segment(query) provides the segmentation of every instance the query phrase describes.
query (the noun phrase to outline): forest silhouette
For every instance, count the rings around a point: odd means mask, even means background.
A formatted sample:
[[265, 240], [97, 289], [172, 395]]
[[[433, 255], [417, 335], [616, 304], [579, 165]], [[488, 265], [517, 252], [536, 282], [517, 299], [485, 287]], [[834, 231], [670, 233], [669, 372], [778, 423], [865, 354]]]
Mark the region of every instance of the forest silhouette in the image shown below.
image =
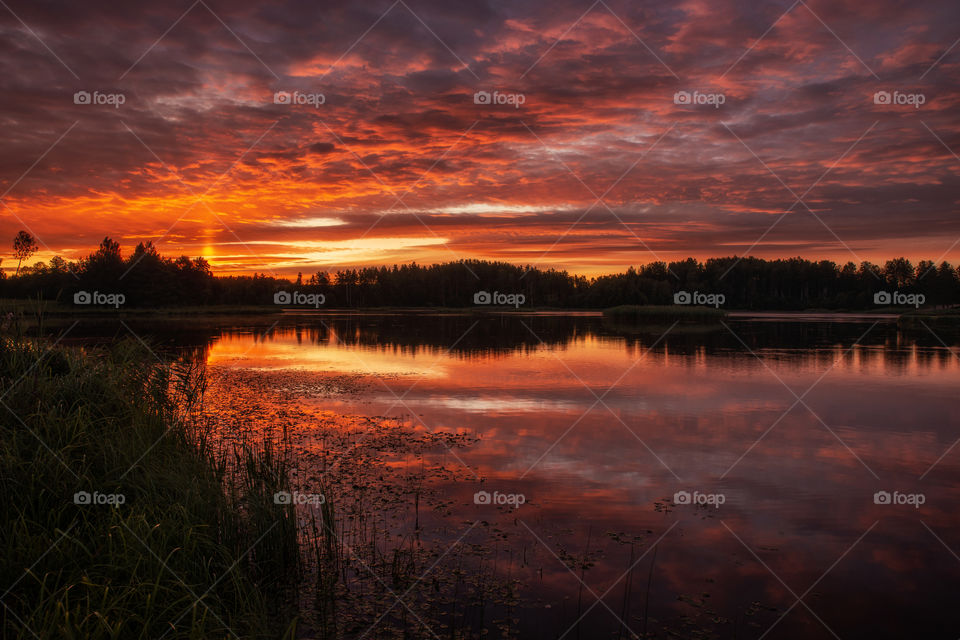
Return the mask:
[[960, 297], [960, 271], [949, 263], [924, 260], [915, 265], [902, 256], [879, 265], [868, 262], [839, 264], [828, 260], [813, 261], [797, 257], [770, 260], [751, 257], [721, 257], [699, 261], [692, 258], [668, 263], [660, 261], [629, 268], [624, 272], [590, 278], [565, 271], [491, 261], [464, 260], [426, 266], [413, 264], [342, 269], [297, 276], [292, 280], [265, 274], [217, 276], [204, 258], [163, 257], [151, 243], [141, 243], [126, 256], [118, 243], [108, 237], [89, 256], [72, 262], [56, 256], [48, 262], [19, 267], [14, 276], [0, 272], [0, 298], [39, 298], [72, 304], [76, 292], [91, 291], [124, 295], [125, 306], [160, 307], [223, 305], [273, 305], [278, 291], [322, 294], [324, 308], [415, 307], [473, 307], [475, 294], [482, 291], [524, 295], [524, 308], [602, 309], [619, 305], [665, 305], [674, 303], [674, 294], [681, 291], [724, 294], [724, 308], [761, 310], [848, 309], [877, 309], [876, 293], [885, 291], [922, 295], [927, 307], [953, 306]]

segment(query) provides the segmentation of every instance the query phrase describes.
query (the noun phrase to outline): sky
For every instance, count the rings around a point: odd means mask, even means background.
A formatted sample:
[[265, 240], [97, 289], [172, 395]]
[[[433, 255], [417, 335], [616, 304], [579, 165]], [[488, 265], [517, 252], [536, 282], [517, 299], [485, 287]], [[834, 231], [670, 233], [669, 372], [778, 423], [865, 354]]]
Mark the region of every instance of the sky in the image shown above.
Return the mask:
[[[528, 1], [375, 0], [363, 3], [190, 0], [163, 2], [76, 2], [4, 0], [0, 3], [0, 195], [0, 239], [27, 228], [42, 248], [30, 261], [84, 257], [109, 235], [127, 251], [150, 240], [166, 255], [204, 256], [218, 273], [264, 272], [283, 276], [362, 265], [490, 259], [596, 275], [658, 260], [743, 255], [880, 262], [895, 256], [960, 263], [960, 90], [960, 4], [950, 0], [847, 2], [817, 0]], [[17, 266], [6, 249], [3, 268]]]

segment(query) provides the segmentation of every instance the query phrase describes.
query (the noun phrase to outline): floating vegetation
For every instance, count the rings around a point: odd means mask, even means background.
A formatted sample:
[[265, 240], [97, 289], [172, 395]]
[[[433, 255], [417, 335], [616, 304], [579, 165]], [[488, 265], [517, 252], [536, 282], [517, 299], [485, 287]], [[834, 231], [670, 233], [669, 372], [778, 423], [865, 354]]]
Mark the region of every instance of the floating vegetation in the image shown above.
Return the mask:
[[[476, 476], [465, 462], [480, 441], [474, 433], [445, 429], [430, 430], [415, 414], [367, 415], [359, 412], [379, 383], [370, 376], [303, 370], [248, 369], [220, 364], [208, 367], [204, 417], [220, 446], [232, 451], [266, 447], [289, 476], [289, 491], [301, 496], [322, 495], [322, 501], [292, 504], [299, 544], [299, 588], [291, 592], [300, 621], [300, 633], [313, 638], [522, 638], [537, 634], [587, 638], [599, 637], [626, 638], [664, 637], [668, 629], [692, 637], [717, 637], [731, 622], [699, 603], [710, 597], [705, 591], [689, 602], [673, 599], [673, 606], [692, 609], [667, 620], [652, 617], [653, 603], [662, 612], [669, 595], [657, 580], [656, 547], [649, 547], [659, 536], [651, 529], [605, 531], [542, 517], [539, 501], [531, 498], [519, 508], [494, 504], [481, 508], [474, 504], [474, 492], [496, 489], [500, 480]], [[606, 607], [595, 602], [607, 583], [618, 588]], [[667, 498], [650, 506], [650, 513], [668, 513], [676, 506]]]
[[461, 521], [453, 515], [458, 499], [443, 487], [459, 484], [472, 492], [473, 474], [456, 462], [450, 451], [467, 448], [477, 439], [466, 433], [431, 432], [408, 417], [340, 415], [311, 404], [310, 399], [357, 395], [369, 385], [362, 376], [322, 375], [285, 371], [246, 371], [214, 366], [206, 402], [207, 420], [223, 447], [243, 449], [256, 439], [282, 451], [292, 493], [323, 496], [317, 503], [295, 505], [301, 552], [304, 560], [303, 585], [296, 598], [304, 629], [322, 638], [359, 637], [370, 631], [376, 638], [431, 637], [430, 631], [459, 638], [480, 637], [487, 626], [494, 625], [497, 609], [509, 607], [518, 587], [497, 577], [489, 558], [490, 550], [464, 536], [461, 544], [450, 545], [460, 534], [475, 532], [478, 540], [484, 536], [482, 524]]

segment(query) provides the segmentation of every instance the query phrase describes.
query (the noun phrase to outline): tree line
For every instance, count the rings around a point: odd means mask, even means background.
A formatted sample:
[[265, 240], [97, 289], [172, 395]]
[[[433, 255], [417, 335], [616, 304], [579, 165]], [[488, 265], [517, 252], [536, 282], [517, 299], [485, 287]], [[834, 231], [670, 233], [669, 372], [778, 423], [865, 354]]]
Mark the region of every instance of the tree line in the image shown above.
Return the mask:
[[523, 294], [523, 307], [604, 308], [620, 305], [665, 305], [674, 303], [674, 294], [680, 291], [723, 294], [725, 308], [762, 310], [843, 309], [876, 309], [875, 294], [881, 291], [923, 295], [927, 306], [955, 306], [960, 300], [960, 270], [945, 262], [922, 261], [915, 265], [902, 256], [878, 265], [869, 262], [838, 264], [828, 260], [812, 261], [798, 257], [771, 260], [749, 257], [731, 257], [651, 263], [628, 268], [625, 272], [589, 278], [564, 271], [492, 261], [464, 260], [426, 266], [413, 264], [321, 271], [291, 280], [258, 273], [242, 276], [215, 276], [205, 258], [163, 257], [151, 243], [141, 243], [125, 256], [118, 242], [106, 237], [95, 252], [80, 260], [68, 261], [58, 256], [26, 267], [21, 264], [36, 252], [36, 241], [26, 232], [20, 232], [14, 242], [14, 256], [18, 263], [15, 274], [9, 276], [0, 269], [0, 298], [40, 298], [71, 303], [79, 291], [123, 294], [126, 306], [274, 305], [276, 293], [283, 291], [322, 295], [325, 308], [398, 307], [471, 307], [478, 292]]

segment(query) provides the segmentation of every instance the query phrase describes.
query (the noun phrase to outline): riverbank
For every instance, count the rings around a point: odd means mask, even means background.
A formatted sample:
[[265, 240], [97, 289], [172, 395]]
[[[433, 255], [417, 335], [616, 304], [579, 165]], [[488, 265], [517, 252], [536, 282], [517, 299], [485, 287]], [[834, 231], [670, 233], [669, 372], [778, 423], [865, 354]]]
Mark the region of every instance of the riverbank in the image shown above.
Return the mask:
[[526, 305], [521, 307], [474, 305], [459, 307], [309, 307], [269, 305], [215, 305], [147, 307], [121, 307], [76, 305], [54, 301], [44, 301], [13, 299], [0, 299], [0, 315], [10, 313], [27, 316], [41, 315], [46, 318], [119, 317], [176, 317], [180, 318], [233, 316], [350, 315], [504, 315], [522, 315], [529, 314], [567, 316], [629, 316], [673, 318], [706, 318], [712, 320], [723, 317], [740, 318], [771, 318], [780, 319], [805, 318], [821, 320], [855, 318], [888, 320], [908, 316], [910, 320], [929, 319], [940, 322], [960, 322], [960, 309], [907, 309], [892, 307], [832, 310], [825, 309], [789, 310], [732, 309], [708, 307], [697, 305], [629, 305], [609, 308], [573, 308], [541, 307]]
[[274, 504], [273, 494], [287, 487], [283, 463], [263, 447], [217, 451], [193, 413], [204, 386], [202, 369], [180, 362], [161, 367], [145, 348], [133, 341], [119, 343], [109, 350], [66, 349], [26, 338], [7, 322], [0, 337], [0, 487], [5, 498], [0, 505], [0, 584], [7, 586], [0, 612], [5, 638], [225, 638], [294, 638], [294, 614], [282, 595], [288, 578], [297, 573], [298, 557], [293, 507]]

